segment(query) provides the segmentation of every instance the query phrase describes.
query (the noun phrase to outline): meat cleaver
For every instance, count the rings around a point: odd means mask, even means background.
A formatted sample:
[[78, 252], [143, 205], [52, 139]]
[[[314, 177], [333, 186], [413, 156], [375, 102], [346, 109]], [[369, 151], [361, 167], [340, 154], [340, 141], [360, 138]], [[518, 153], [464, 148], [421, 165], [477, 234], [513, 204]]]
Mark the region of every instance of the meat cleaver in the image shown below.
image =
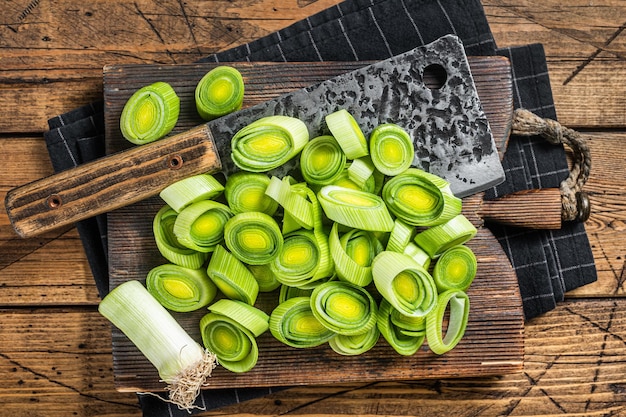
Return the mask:
[[[413, 165], [449, 180], [453, 193], [461, 197], [482, 191], [503, 181], [504, 173], [488, 121], [482, 109], [462, 43], [456, 36], [447, 35], [429, 44], [314, 85], [219, 118], [182, 133], [145, 145], [120, 152], [11, 190], [6, 196], [5, 205], [13, 227], [20, 236], [29, 237], [134, 203], [157, 194], [165, 187], [181, 179], [195, 174], [222, 171], [226, 176], [238, 169], [230, 158], [232, 137], [238, 130], [261, 117], [278, 114], [296, 117], [305, 122], [312, 138], [325, 132], [324, 116], [343, 107], [353, 115], [366, 135], [377, 125], [388, 122], [397, 123], [408, 131], [414, 141], [416, 150]], [[297, 171], [297, 157], [271, 173], [280, 176]], [[425, 72], [441, 73], [441, 85], [424, 85]]]

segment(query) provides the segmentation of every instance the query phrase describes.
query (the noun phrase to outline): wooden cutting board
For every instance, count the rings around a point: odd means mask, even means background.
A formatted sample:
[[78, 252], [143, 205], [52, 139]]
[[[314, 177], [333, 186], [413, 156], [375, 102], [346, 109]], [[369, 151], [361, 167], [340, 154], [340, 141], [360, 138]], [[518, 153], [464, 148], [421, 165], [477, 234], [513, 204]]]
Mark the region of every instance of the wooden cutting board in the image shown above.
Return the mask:
[[[247, 373], [236, 374], [219, 367], [214, 372], [207, 389], [218, 388], [280, 386], [357, 382], [498, 375], [520, 371], [523, 366], [523, 312], [516, 276], [501, 246], [476, 213], [483, 194], [478, 194], [464, 199], [464, 213], [478, 228], [478, 235], [468, 244], [477, 255], [479, 267], [477, 277], [468, 292], [472, 304], [466, 335], [455, 349], [441, 356], [435, 355], [424, 346], [417, 354], [407, 357], [399, 356], [383, 339], [368, 353], [353, 357], [339, 356], [327, 346], [303, 350], [288, 347], [277, 341], [267, 332], [259, 338], [259, 361], [255, 368]], [[181, 97], [181, 114], [174, 133], [184, 131], [203, 122], [196, 113], [193, 97], [195, 85], [204, 74], [218, 64], [208, 63], [183, 65], [137, 65], [104, 67], [104, 80], [106, 147], [109, 154], [132, 146], [122, 138], [119, 128], [119, 118], [125, 102], [136, 89], [156, 81], [168, 81]], [[108, 230], [110, 281], [112, 288], [130, 279], [145, 281], [146, 273], [153, 267], [166, 262], [159, 254], [152, 236], [152, 219], [163, 202], [157, 197], [108, 213]], [[244, 106], [257, 104], [289, 91], [313, 84], [368, 64], [364, 62], [328, 63], [232, 63], [241, 72], [247, 85]], [[470, 57], [470, 64], [480, 98], [501, 154], [506, 147], [512, 110], [510, 64], [504, 57]], [[164, 388], [155, 369], [120, 331], [114, 328], [112, 332], [115, 383], [119, 391], [159, 391]], [[200, 341], [198, 325], [200, 317], [206, 313], [204, 309], [195, 313], [173, 314], [195, 339]], [[269, 313], [276, 304], [277, 292], [260, 294], [256, 305]]]

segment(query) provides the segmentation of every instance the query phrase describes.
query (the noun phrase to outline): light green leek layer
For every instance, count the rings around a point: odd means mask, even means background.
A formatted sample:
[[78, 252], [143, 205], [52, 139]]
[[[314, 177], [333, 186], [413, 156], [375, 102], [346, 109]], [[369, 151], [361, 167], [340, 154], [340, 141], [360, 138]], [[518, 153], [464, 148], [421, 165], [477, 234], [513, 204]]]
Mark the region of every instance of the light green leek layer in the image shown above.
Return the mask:
[[453, 195], [448, 182], [439, 177], [416, 168], [411, 168], [390, 179], [383, 187], [382, 196], [391, 213], [409, 225], [418, 226], [432, 226], [444, 223], [461, 212], [462, 201]]
[[149, 292], [165, 307], [170, 310], [180, 312], [185, 312], [194, 311], [206, 306], [215, 298], [217, 291], [215, 284], [210, 279], [204, 269], [191, 269], [172, 264], [164, 264], [155, 267], [148, 272], [146, 279], [146, 286]]
[[244, 81], [240, 72], [232, 66], [218, 66], [208, 72], [202, 78], [197, 85], [194, 93], [196, 106], [199, 115], [205, 120], [211, 120], [238, 110], [242, 107], [244, 96]]
[[231, 140], [233, 162], [242, 170], [253, 172], [267, 172], [282, 165], [299, 153], [309, 140], [308, 128], [303, 122], [296, 118], [275, 115], [262, 118], [255, 121], [238, 131]]
[[175, 126], [179, 116], [180, 108], [180, 101], [172, 86], [164, 82], [156, 82], [156, 83], [142, 87], [133, 94], [126, 103], [123, 109], [120, 120], [120, 129], [124, 138], [135, 145], [143, 145], [157, 140], [167, 135]]

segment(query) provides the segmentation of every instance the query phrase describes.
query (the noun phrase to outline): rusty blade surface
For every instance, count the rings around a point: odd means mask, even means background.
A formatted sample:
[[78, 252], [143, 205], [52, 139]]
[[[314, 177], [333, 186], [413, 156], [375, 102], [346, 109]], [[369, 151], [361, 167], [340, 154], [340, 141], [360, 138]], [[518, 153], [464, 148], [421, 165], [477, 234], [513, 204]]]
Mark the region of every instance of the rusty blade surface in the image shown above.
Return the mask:
[[[479, 99], [462, 43], [457, 37], [450, 35], [441, 38], [432, 43], [301, 90], [286, 94], [276, 99], [254, 106], [207, 123], [216, 143], [225, 175], [238, 170], [231, 158], [231, 138], [237, 131], [253, 121], [265, 116], [282, 115], [297, 117], [308, 125], [311, 138], [328, 132], [323, 121], [326, 115], [342, 108], [348, 110], [355, 118], [366, 136], [378, 125], [384, 123], [395, 123], [403, 127], [413, 139], [416, 150], [413, 165], [442, 177], [450, 182], [452, 191], [460, 197], [482, 191], [504, 180], [504, 173], [489, 125]], [[298, 162], [296, 158], [271, 173], [281, 176], [295, 173]], [[441, 74], [441, 85], [427, 86], [423, 79], [429, 71]]]

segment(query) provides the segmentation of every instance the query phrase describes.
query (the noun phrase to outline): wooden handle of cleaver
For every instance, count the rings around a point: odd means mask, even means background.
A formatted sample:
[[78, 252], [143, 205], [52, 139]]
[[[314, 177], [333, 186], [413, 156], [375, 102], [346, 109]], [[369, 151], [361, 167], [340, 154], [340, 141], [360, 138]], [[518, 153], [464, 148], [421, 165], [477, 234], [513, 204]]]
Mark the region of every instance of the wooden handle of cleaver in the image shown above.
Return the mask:
[[494, 200], [484, 200], [481, 204], [479, 211], [479, 216], [487, 223], [495, 223], [512, 226], [516, 226], [535, 229], [560, 229], [562, 225], [562, 218], [561, 191], [557, 188], [545, 188], [516, 192]]
[[29, 237], [137, 202], [157, 194], [165, 187], [183, 178], [200, 173], [220, 171], [221, 167], [220, 159], [210, 131], [205, 124], [188, 131], [153, 143], [148, 146], [137, 147], [96, 160], [16, 188], [8, 192], [5, 201], [7, 213], [16, 232], [22, 237]]

